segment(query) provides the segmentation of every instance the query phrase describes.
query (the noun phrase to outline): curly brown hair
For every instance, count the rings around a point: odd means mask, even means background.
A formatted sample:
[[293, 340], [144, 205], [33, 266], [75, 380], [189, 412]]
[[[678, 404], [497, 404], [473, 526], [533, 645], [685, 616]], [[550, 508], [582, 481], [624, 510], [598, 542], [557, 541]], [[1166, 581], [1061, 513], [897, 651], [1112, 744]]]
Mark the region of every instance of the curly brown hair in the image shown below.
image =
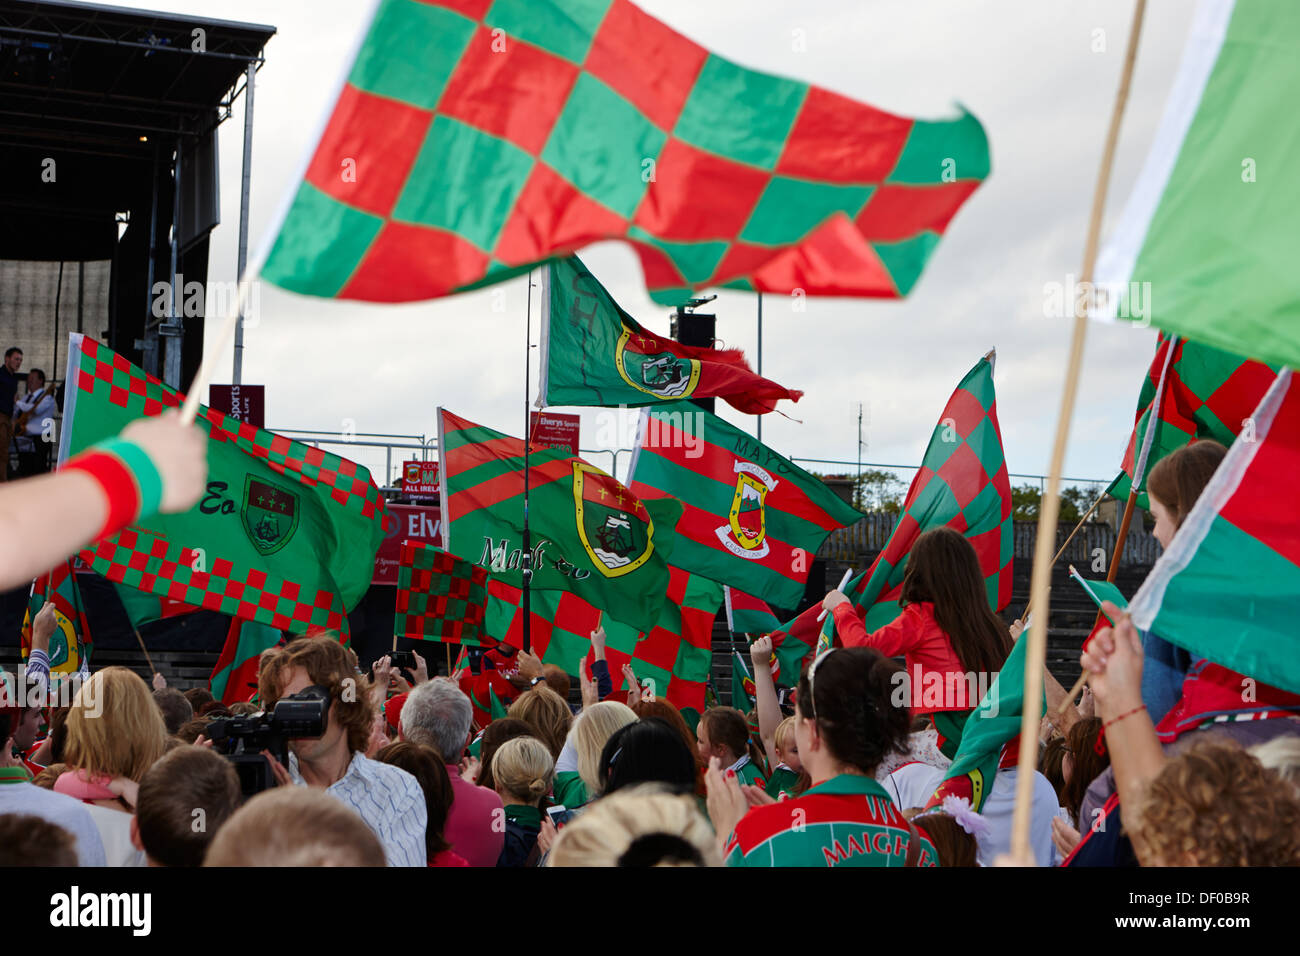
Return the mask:
[[1144, 865], [1253, 866], [1300, 865], [1300, 795], [1231, 740], [1211, 738], [1169, 759], [1148, 790], [1141, 813], [1140, 832], [1134, 833], [1134, 845]]
[[259, 675], [259, 696], [266, 710], [271, 710], [279, 699], [287, 671], [299, 666], [305, 671], [313, 684], [326, 688], [331, 694], [330, 710], [347, 734], [349, 751], [366, 753], [372, 729], [373, 713], [370, 695], [362, 687], [357, 673], [355, 655], [331, 636], [298, 637], [273, 655], [264, 655]]

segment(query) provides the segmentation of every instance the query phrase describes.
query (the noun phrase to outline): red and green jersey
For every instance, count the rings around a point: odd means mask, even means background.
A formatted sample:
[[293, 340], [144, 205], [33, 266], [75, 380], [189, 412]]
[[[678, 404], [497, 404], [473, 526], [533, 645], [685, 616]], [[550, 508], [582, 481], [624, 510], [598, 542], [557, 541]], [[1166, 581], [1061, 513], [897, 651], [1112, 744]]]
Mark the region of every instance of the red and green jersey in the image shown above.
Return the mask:
[[263, 652], [284, 643], [281, 631], [259, 622], [232, 618], [225, 643], [210, 678], [210, 690], [215, 698], [225, 704], [250, 700], [257, 695], [261, 656]]
[[[1139, 395], [1134, 429], [1125, 452], [1121, 474], [1110, 484], [1109, 494], [1122, 500], [1128, 497], [1136, 473], [1139, 491], [1138, 506], [1149, 510], [1145, 482], [1152, 466], [1164, 457], [1198, 439], [1214, 439], [1228, 447], [1243, 428], [1276, 376], [1276, 368], [1211, 347], [1161, 333], [1155, 354]], [[1148, 450], [1144, 464], [1142, 453], [1144, 447]]]
[[[871, 567], [850, 582], [845, 592], [861, 615], [868, 634], [890, 623], [901, 613], [900, 596], [908, 559], [913, 543], [924, 532], [944, 525], [963, 533], [974, 549], [984, 578], [989, 607], [998, 612], [1011, 601], [1013, 548], [1012, 501], [996, 406], [991, 352], [965, 376], [947, 403], [934, 430], [921, 465], [910, 486], [901, 515], [885, 547]], [[829, 636], [833, 629], [833, 616], [827, 614], [822, 633]]]
[[[721, 585], [672, 567], [659, 621], [646, 633], [614, 619], [608, 611], [601, 620], [600, 610], [570, 592], [534, 592], [531, 597], [531, 639], [533, 651], [546, 663], [553, 663], [572, 674], [590, 652], [590, 634], [600, 621], [606, 632], [606, 656], [616, 690], [627, 690], [622, 674], [623, 664], [630, 664], [643, 689], [676, 705], [691, 726], [705, 707], [705, 686], [712, 660], [712, 629], [721, 601]], [[493, 576], [489, 581], [489, 597], [486, 629], [489, 635], [519, 648], [522, 644], [521, 590]]]
[[770, 796], [779, 799], [780, 793], [785, 793], [789, 798], [795, 795], [794, 791], [799, 779], [799, 773], [782, 764], [773, 770], [764, 791]]
[[1300, 499], [1293, 484], [1300, 471], [1300, 384], [1288, 368], [1279, 375], [1252, 416], [1253, 432], [1240, 434], [1128, 608], [1136, 624], [1199, 656], [1284, 691], [1300, 693], [1300, 634], [1296, 622], [1297, 597], [1300, 593]]
[[533, 449], [527, 470], [524, 464], [524, 442], [439, 409], [439, 438], [442, 470], [443, 548], [488, 568], [494, 576], [516, 587], [522, 587], [523, 526], [526, 470], [529, 477], [532, 591], [566, 591], [640, 629], [651, 630], [658, 620], [669, 581], [668, 559], [675, 546], [674, 528], [681, 514], [681, 504], [674, 500], [646, 501], [597, 468], [558, 449]]
[[89, 662], [93, 649], [93, 642], [72, 559], [68, 560], [36, 579], [33, 583], [21, 631], [21, 650], [24, 661], [30, 655], [32, 622], [47, 600], [54, 605], [56, 625], [48, 646], [49, 666], [51, 673], [68, 674], [89, 670]]
[[622, 239], [639, 254], [647, 288], [662, 301], [681, 302], [691, 289], [717, 285], [771, 292], [896, 297], [909, 293], [953, 216], [990, 172], [989, 148], [981, 123], [968, 113], [935, 123], [894, 115], [810, 84], [749, 70], [709, 52], [625, 0], [380, 0], [261, 275], [290, 291], [379, 302], [427, 299], [511, 277], [542, 261], [603, 239]]
[[[723, 848], [725, 861], [728, 866], [761, 867], [904, 867], [911, 835], [905, 819], [879, 783], [867, 776], [841, 774], [811, 788], [798, 798], [752, 808], [741, 820]], [[917, 866], [938, 866], [938, 854], [924, 834], [918, 834], [922, 841]]]
[[[208, 480], [205, 493], [188, 512], [155, 515], [97, 542], [82, 552], [82, 559], [111, 581], [178, 601], [302, 634], [312, 627], [347, 635], [347, 613], [368, 590], [373, 576], [375, 555], [383, 538], [384, 501], [365, 467], [200, 406], [196, 423], [207, 435]], [[131, 421], [181, 406], [183, 396], [92, 339], [74, 333], [70, 347], [61, 460], [118, 433]]]
[[483, 567], [461, 559], [447, 551], [412, 540], [405, 540], [401, 546], [396, 594], [394, 636], [476, 646], [480, 644], [487, 597], [487, 571]]
[[623, 310], [576, 256], [548, 264], [543, 274], [542, 401], [549, 405], [643, 406], [691, 398], [720, 397], [744, 414], [763, 414], [773, 410], [778, 399], [798, 401], [803, 392], [787, 389], [754, 373], [740, 350], [690, 346], [645, 330]]
[[672, 495], [685, 504], [672, 563], [718, 582], [744, 588], [748, 593], [781, 607], [794, 607], [802, 598], [814, 555], [831, 531], [857, 522], [862, 516], [817, 478], [733, 425], [690, 403], [645, 408], [642, 414], [640, 440], [629, 469], [630, 490], [646, 499]]

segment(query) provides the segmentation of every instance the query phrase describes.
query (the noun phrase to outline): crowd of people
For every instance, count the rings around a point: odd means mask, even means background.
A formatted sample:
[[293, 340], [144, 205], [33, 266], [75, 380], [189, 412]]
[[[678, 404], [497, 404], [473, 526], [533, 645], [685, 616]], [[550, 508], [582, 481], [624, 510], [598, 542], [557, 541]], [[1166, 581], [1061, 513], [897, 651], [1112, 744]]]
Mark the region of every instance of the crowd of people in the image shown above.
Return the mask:
[[[261, 654], [256, 700], [223, 705], [203, 688], [183, 692], [119, 666], [75, 680], [75, 695], [49, 671], [52, 605], [35, 617], [26, 670], [5, 677], [0, 727], [0, 865], [219, 866], [375, 865], [408, 866], [689, 866], [1260, 865], [1300, 863], [1300, 698], [1138, 631], [1118, 607], [1105, 606], [1114, 626], [1099, 630], [1080, 658], [1090, 686], [1076, 702], [1052, 678], [1039, 740], [1007, 740], [995, 773], [963, 797], [944, 790], [964, 738], [981, 715], [974, 675], [997, 676], [1021, 632], [989, 611], [977, 556], [961, 533], [943, 527], [923, 533], [910, 552], [897, 620], [872, 632], [844, 593], [826, 595], [839, 644], [807, 661], [784, 699], [775, 686], [772, 637], [757, 635], [750, 648], [756, 696], [751, 708], [709, 707], [693, 721], [624, 670], [623, 689], [615, 690], [599, 627], [576, 681], [560, 668], [501, 643], [482, 654], [476, 668], [433, 677], [418, 653], [415, 668], [399, 669], [385, 656], [363, 672], [354, 653], [329, 633], [301, 637]], [[41, 527], [38, 547], [5, 558], [0, 583], [8, 588], [147, 511], [182, 511], [197, 501], [205, 476], [201, 434], [169, 415], [142, 422], [52, 474], [0, 488], [0, 518], [10, 530]], [[270, 784], [252, 786], [209, 734], [214, 720], [272, 710], [283, 700], [323, 702], [322, 732], [293, 738], [283, 753], [263, 752]], [[1203, 440], [1161, 459], [1148, 477], [1157, 537], [1167, 546], [1224, 456], [1223, 446]], [[1032, 789], [1031, 858], [1011, 853], [1018, 752], [1027, 746], [1040, 748]], [[151, 469], [126, 507], [114, 497], [113, 468], [143, 460]]]
[[[3, 363], [0, 367], [0, 482], [10, 479], [11, 459], [16, 459], [17, 467], [14, 477], [27, 477], [48, 472], [51, 468], [54, 431], [52, 426], [57, 410], [55, 390], [42, 369], [33, 368], [23, 377], [19, 374], [24, 358], [23, 350], [15, 345], [6, 349]], [[19, 382], [25, 382], [25, 392], [19, 395]]]

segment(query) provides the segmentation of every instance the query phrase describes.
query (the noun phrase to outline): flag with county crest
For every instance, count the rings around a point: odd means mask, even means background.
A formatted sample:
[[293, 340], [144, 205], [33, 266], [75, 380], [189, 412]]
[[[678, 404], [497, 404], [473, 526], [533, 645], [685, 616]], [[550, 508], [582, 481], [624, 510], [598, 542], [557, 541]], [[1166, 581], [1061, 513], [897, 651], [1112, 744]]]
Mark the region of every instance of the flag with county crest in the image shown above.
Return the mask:
[[1277, 376], [1276, 368], [1199, 343], [1160, 333], [1157, 349], [1139, 395], [1135, 426], [1125, 453], [1121, 473], [1107, 489], [1112, 496], [1124, 500], [1129, 494], [1144, 442], [1151, 440], [1144, 468], [1138, 479], [1138, 507], [1149, 509], [1145, 482], [1152, 466], [1162, 458], [1197, 439], [1213, 439], [1229, 447]]
[[379, 302], [427, 299], [515, 276], [544, 260], [608, 238], [628, 242], [640, 258], [647, 287], [660, 302], [681, 302], [692, 289], [716, 285], [769, 292], [891, 297], [908, 295], [952, 218], [990, 172], [988, 140], [978, 119], [963, 111], [953, 119], [926, 121], [895, 115], [808, 83], [746, 69], [694, 43], [626, 0], [380, 0], [262, 271], [264, 278], [294, 292]]
[[[81, 558], [111, 581], [177, 601], [300, 633], [313, 626], [347, 635], [347, 613], [370, 588], [375, 555], [383, 536], [384, 502], [365, 467], [200, 406], [195, 425], [207, 433], [208, 483], [203, 497], [187, 512], [155, 515], [89, 546]], [[92, 339], [74, 333], [69, 354], [61, 460], [119, 432], [131, 421], [180, 407], [183, 396]]]
[[1148, 155], [1115, 232], [1098, 258], [1094, 281], [1109, 294], [1095, 313], [1102, 317], [1157, 327], [1234, 354], [1291, 367], [1300, 366], [1300, 231], [1295, 228], [1295, 210], [1300, 207], [1300, 150], [1296, 149], [1293, 123], [1294, 93], [1300, 86], [1300, 5], [1290, 0], [1211, 0], [1197, 5], [1182, 59]]
[[688, 402], [643, 409], [639, 444], [629, 468], [629, 488], [644, 499], [673, 496], [685, 505], [672, 561], [677, 567], [744, 590], [778, 607], [793, 607], [802, 599], [815, 552], [833, 530], [855, 523], [862, 516], [816, 477], [757, 441], [753, 436]]
[[[553, 663], [571, 674], [590, 651], [590, 634], [600, 622], [606, 633], [606, 655], [615, 689], [625, 688], [621, 667], [629, 663], [644, 690], [677, 705], [692, 726], [705, 706], [705, 688], [712, 660], [712, 627], [722, 599], [722, 586], [672, 566], [660, 617], [651, 629], [641, 630], [619, 621], [570, 592], [533, 592], [531, 599], [531, 648], [546, 663]], [[521, 590], [492, 575], [489, 581], [489, 597], [486, 630], [491, 636], [517, 647], [522, 646]]]
[[1300, 385], [1290, 369], [1284, 369], [1253, 414], [1254, 434], [1239, 436], [1128, 607], [1136, 626], [1155, 632], [1196, 655], [1282, 690], [1300, 694], [1300, 642], [1296, 622], [1296, 598], [1300, 593], [1300, 498], [1295, 491], [1295, 476], [1300, 473]]
[[479, 646], [487, 598], [487, 569], [442, 550], [417, 541], [407, 540], [402, 543], [399, 563], [394, 626], [394, 636]]
[[621, 308], [576, 256], [547, 264], [543, 272], [542, 377], [538, 405], [644, 406], [666, 401], [717, 396], [745, 414], [762, 414], [772, 411], [778, 398], [798, 401], [803, 392], [787, 389], [754, 373], [740, 350], [690, 346], [646, 330]]
[[[533, 591], [567, 590], [640, 630], [649, 631], [658, 621], [669, 579], [668, 560], [675, 546], [675, 527], [682, 513], [679, 501], [643, 501], [603, 471], [558, 449], [539, 449], [531, 452], [528, 474]], [[512, 585], [521, 588], [525, 481], [524, 442], [439, 409], [439, 443], [443, 474], [443, 549], [479, 564]]]
[[54, 605], [56, 626], [47, 649], [51, 674], [89, 673], [89, 662], [93, 649], [93, 642], [75, 571], [73, 560], [66, 560], [34, 581], [23, 622], [20, 641], [23, 660], [27, 659], [30, 654], [33, 621], [47, 601]]

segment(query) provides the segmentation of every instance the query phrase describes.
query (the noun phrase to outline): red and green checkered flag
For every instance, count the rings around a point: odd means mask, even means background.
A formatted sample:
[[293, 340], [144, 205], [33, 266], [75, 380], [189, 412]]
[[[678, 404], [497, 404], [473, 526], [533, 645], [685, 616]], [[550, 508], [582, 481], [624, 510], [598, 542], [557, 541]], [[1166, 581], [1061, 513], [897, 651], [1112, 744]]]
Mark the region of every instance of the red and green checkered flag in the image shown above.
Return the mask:
[[[1212, 439], [1230, 447], [1276, 377], [1277, 368], [1195, 342], [1160, 333], [1156, 353], [1139, 394], [1135, 425], [1124, 456], [1122, 471], [1107, 490], [1113, 496], [1122, 500], [1128, 497], [1144, 443], [1151, 439], [1146, 460], [1138, 476], [1138, 507], [1149, 509], [1145, 481], [1154, 463], [1196, 439]], [[1149, 431], [1153, 416], [1156, 422], [1155, 431]]]
[[[705, 707], [704, 693], [712, 659], [712, 629], [722, 598], [721, 585], [672, 567], [659, 621], [647, 633], [613, 619], [573, 594], [562, 592], [534, 592], [531, 597], [531, 638], [533, 653], [571, 674], [590, 651], [590, 634], [600, 622], [606, 631], [606, 656], [616, 689], [624, 688], [622, 665], [630, 663], [637, 678], [657, 696], [665, 698], [683, 711], [694, 710], [696, 718]], [[522, 591], [493, 576], [490, 580], [486, 630], [493, 637], [517, 647], [522, 647]]]
[[1300, 632], [1296, 625], [1296, 596], [1300, 594], [1300, 497], [1295, 493], [1294, 478], [1300, 471], [1300, 384], [1288, 368], [1278, 376], [1251, 417], [1254, 433], [1241, 433], [1128, 608], [1135, 623], [1204, 658], [1281, 690], [1300, 693]]
[[265, 651], [283, 643], [283, 636], [279, 630], [259, 622], [232, 618], [227, 637], [210, 679], [210, 689], [215, 698], [225, 704], [248, 701], [257, 695], [261, 656]]
[[681, 301], [688, 290], [715, 285], [782, 293], [898, 297], [909, 293], [949, 222], [990, 171], [988, 142], [979, 120], [969, 114], [933, 123], [891, 114], [813, 85], [745, 69], [700, 47], [625, 0], [381, 0], [264, 267], [263, 277], [289, 290], [321, 296], [380, 301], [424, 300], [511, 277], [540, 262], [606, 238], [626, 240], [640, 256], [648, 289], [662, 301]]
[[20, 641], [22, 658], [26, 660], [30, 654], [32, 622], [47, 601], [54, 603], [56, 626], [47, 649], [51, 673], [72, 674], [80, 671], [89, 672], [89, 661], [93, 651], [93, 642], [72, 559], [63, 562], [34, 581], [22, 626]]
[[[312, 626], [347, 636], [347, 613], [369, 589], [375, 555], [382, 538], [383, 501], [367, 470], [353, 462], [241, 422], [201, 405], [196, 422], [208, 435], [208, 484], [205, 496], [188, 512], [156, 515], [84, 549], [81, 558], [112, 581], [178, 601], [301, 634]], [[181, 406], [183, 396], [92, 339], [74, 333], [69, 356], [61, 460], [121, 431], [130, 421]]]
[[487, 570], [441, 549], [417, 541], [407, 540], [402, 543], [399, 559], [394, 636], [479, 646], [487, 599]]
[[[534, 449], [529, 458], [532, 591], [565, 590], [647, 631], [658, 622], [669, 580], [668, 559], [676, 545], [674, 529], [681, 515], [681, 502], [640, 499], [608, 474], [559, 449]], [[516, 587], [522, 587], [524, 477], [524, 442], [439, 409], [439, 444], [443, 474], [443, 548], [478, 563]]]
[[863, 516], [817, 478], [728, 422], [687, 402], [643, 409], [639, 444], [629, 468], [629, 488], [644, 499], [673, 496], [685, 504], [673, 557], [674, 565], [724, 584], [737, 586], [781, 608], [796, 606], [803, 597], [814, 554], [833, 530], [855, 523]]

